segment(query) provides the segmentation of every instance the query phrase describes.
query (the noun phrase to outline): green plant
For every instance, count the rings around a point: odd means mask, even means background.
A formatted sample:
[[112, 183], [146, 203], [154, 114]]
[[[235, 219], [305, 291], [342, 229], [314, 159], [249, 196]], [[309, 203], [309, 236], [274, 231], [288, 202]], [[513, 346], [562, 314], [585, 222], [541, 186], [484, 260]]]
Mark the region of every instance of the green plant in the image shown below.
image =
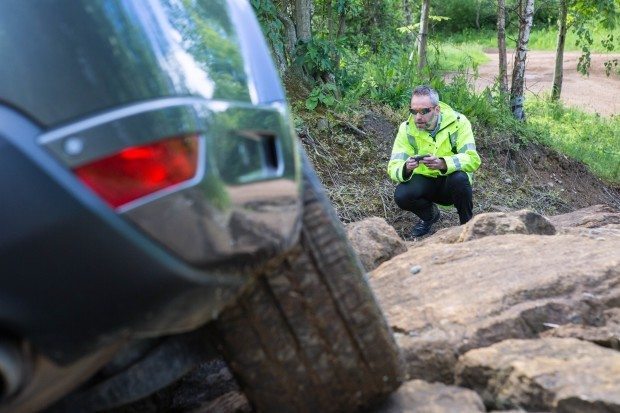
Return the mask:
[[317, 86], [312, 90], [309, 96], [305, 101], [305, 105], [308, 110], [313, 110], [320, 104], [321, 104], [327, 107], [331, 107], [335, 105], [337, 101], [335, 95], [337, 92], [337, 88], [335, 84], [331, 83], [324, 83]]
[[308, 42], [301, 42], [296, 49], [297, 53], [296, 64], [304, 67], [313, 78], [318, 79], [322, 78], [328, 74], [334, 74], [337, 68], [335, 64], [339, 57], [338, 49], [334, 47], [332, 42], [315, 37]]
[[607, 118], [563, 106], [561, 102], [551, 102], [545, 99], [530, 99], [526, 104], [529, 115], [528, 119], [529, 129], [535, 130], [539, 141], [559, 151], [588, 165], [593, 172], [603, 179], [615, 183], [620, 183], [620, 151], [618, 147], [620, 140], [618, 133], [620, 129], [620, 117], [614, 116]]

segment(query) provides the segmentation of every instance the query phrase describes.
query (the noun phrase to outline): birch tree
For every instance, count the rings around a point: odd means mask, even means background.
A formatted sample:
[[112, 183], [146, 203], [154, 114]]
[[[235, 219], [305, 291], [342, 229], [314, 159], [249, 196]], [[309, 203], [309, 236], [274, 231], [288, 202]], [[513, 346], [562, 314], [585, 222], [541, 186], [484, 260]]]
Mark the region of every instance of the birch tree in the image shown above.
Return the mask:
[[499, 58], [499, 73], [498, 78], [500, 90], [503, 94], [508, 94], [507, 59], [506, 42], [505, 21], [506, 11], [505, 0], [498, 0], [497, 21], [498, 50]]
[[525, 70], [528, 44], [532, 25], [534, 8], [534, 0], [520, 0], [519, 8], [520, 12], [519, 21], [519, 33], [518, 37], [513, 70], [510, 97], [511, 95], [511, 110], [516, 119], [521, 120], [525, 120], [525, 114], [523, 106], [524, 102], [525, 76]]
[[565, 45], [567, 28], [568, 0], [559, 0], [558, 32], [555, 61], [554, 78], [552, 88], [552, 94], [551, 96], [552, 100], [559, 100], [561, 95], [563, 76], [563, 57]]
[[420, 29], [418, 39], [418, 55], [419, 59], [418, 64], [419, 69], [423, 69], [425, 67], [427, 59], [427, 50], [428, 30], [429, 12], [430, 4], [430, 0], [422, 0], [422, 4], [420, 22]]
[[[411, 0], [403, 0], [403, 8], [405, 20], [405, 26], [410, 27], [412, 26], [413, 22], [412, 10], [411, 5]], [[411, 31], [407, 32], [407, 38], [411, 45], [412, 42], [413, 44], [413, 37]]]

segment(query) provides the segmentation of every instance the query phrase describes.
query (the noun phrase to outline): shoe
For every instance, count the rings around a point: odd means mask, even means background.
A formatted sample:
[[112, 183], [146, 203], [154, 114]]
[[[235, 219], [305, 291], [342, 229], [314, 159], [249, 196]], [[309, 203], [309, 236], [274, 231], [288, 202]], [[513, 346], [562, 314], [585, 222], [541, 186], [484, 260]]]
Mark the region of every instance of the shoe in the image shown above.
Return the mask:
[[420, 220], [413, 228], [411, 232], [411, 237], [419, 237], [425, 235], [429, 233], [431, 229], [433, 224], [439, 220], [440, 214], [439, 210], [436, 210], [436, 214], [432, 219], [428, 221]]

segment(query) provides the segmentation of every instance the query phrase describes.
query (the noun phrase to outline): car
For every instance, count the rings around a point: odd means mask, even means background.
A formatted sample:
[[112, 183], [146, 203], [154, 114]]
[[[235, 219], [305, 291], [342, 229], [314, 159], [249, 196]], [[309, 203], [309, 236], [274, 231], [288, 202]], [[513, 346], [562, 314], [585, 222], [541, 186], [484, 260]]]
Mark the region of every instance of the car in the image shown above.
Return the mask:
[[365, 273], [295, 133], [281, 83], [251, 6], [244, 0], [2, 0], [0, 7], [0, 189], [0, 412], [70, 411], [102, 411], [129, 404], [174, 383], [204, 361], [221, 354], [256, 411], [353, 411], [382, 398], [397, 388], [403, 377], [401, 354], [365, 278]]

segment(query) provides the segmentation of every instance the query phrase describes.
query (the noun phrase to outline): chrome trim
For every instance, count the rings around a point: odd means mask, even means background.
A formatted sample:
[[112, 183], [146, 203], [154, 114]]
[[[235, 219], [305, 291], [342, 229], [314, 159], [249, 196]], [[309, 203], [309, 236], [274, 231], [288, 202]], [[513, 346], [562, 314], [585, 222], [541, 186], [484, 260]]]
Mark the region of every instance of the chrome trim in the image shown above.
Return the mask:
[[[199, 166], [195, 178], [151, 194], [117, 208], [116, 212], [185, 261], [199, 267], [251, 255], [253, 263], [269, 258], [292, 246], [299, 232], [301, 211], [299, 160], [294, 132], [291, 126], [287, 107], [284, 103], [259, 105], [242, 102], [210, 101], [192, 98], [174, 98], [142, 103], [101, 114], [43, 134], [36, 141], [54, 155], [68, 170], [127, 148], [168, 137], [199, 133]], [[65, 149], [65, 140], [79, 137], [84, 146], [78, 154], [68, 154]], [[249, 164], [241, 164], [241, 153], [248, 153]]]

